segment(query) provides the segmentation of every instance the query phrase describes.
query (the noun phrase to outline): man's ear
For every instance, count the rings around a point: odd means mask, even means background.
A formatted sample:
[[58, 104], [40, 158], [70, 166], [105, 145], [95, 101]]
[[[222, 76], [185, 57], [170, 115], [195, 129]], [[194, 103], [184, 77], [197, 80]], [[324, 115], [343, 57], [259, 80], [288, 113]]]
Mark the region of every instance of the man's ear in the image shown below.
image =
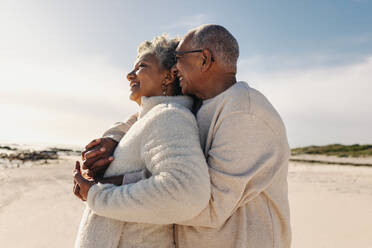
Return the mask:
[[201, 67], [201, 71], [204, 72], [208, 71], [212, 65], [214, 61], [213, 56], [210, 50], [208, 49], [203, 49], [202, 52], [202, 58]]

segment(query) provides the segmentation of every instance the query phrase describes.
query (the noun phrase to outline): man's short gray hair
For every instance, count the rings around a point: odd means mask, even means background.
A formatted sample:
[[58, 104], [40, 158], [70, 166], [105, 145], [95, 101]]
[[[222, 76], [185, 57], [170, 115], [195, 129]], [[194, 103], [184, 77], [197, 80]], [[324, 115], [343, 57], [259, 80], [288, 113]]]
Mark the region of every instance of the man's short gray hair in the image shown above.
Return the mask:
[[215, 58], [220, 64], [228, 69], [236, 70], [237, 61], [239, 56], [239, 48], [237, 40], [234, 37], [227, 29], [219, 25], [210, 24], [206, 24], [200, 26], [193, 30], [194, 34], [193, 34], [191, 42], [191, 46], [195, 49], [201, 49], [206, 48], [210, 49], [213, 54]]
[[138, 51], [137, 58], [149, 53], [155, 55], [155, 56], [158, 60], [160, 65], [165, 69], [171, 69], [172, 67], [176, 62], [174, 54], [175, 50], [177, 47], [179, 43], [180, 39], [178, 38], [168, 39], [167, 35], [164, 34], [159, 36], [154, 37], [152, 41], [145, 41], [140, 44], [137, 51]]

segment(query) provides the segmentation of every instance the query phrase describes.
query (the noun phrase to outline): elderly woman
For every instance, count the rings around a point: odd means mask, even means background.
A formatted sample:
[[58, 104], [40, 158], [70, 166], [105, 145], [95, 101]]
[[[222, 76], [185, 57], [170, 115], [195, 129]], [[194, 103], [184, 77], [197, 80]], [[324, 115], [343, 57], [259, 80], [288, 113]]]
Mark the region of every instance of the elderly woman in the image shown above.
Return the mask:
[[[105, 172], [103, 183], [92, 180], [86, 179], [81, 175], [79, 162], [77, 162], [74, 175], [75, 193], [88, 203], [82, 218], [75, 247], [174, 247], [173, 223], [187, 220], [199, 214], [208, 203], [210, 196], [210, 183], [206, 161], [200, 146], [197, 124], [194, 116], [190, 110], [194, 101], [189, 97], [180, 95], [180, 88], [175, 73], [171, 70], [175, 62], [174, 53], [179, 41], [161, 36], [145, 42], [139, 46], [137, 59], [133, 70], [127, 75], [131, 90], [130, 99], [138, 103], [140, 107], [137, 120], [120, 141], [114, 153], [114, 160]], [[115, 182], [118, 176], [145, 172], [149, 173], [143, 179], [135, 183], [121, 185]]]

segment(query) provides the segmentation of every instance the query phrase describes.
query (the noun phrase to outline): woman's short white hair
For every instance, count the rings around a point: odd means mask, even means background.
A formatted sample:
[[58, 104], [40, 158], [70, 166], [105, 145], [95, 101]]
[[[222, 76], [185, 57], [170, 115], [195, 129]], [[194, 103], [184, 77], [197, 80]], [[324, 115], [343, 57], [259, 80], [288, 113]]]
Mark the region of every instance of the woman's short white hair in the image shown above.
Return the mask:
[[138, 47], [138, 51], [137, 58], [149, 53], [155, 55], [158, 60], [160, 65], [165, 69], [171, 69], [176, 62], [174, 54], [177, 47], [180, 41], [180, 38], [174, 38], [170, 39], [167, 35], [164, 34], [159, 36], [154, 37], [152, 41], [145, 41], [141, 43]]
[[223, 66], [227, 69], [231, 69], [236, 71], [237, 62], [239, 55], [239, 46], [237, 41], [231, 33], [225, 28], [219, 25], [211, 24], [205, 24], [200, 26], [193, 30], [193, 34], [191, 42], [191, 46], [195, 49], [199, 49], [206, 48], [210, 49], [214, 56], [217, 61]]

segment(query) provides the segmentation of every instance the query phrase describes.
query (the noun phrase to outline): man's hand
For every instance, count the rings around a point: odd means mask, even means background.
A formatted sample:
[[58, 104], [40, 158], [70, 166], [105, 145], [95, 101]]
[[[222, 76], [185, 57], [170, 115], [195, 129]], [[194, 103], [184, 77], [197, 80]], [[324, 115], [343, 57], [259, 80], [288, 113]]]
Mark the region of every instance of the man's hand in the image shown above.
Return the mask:
[[87, 170], [87, 174], [88, 176], [96, 179], [102, 177], [105, 171], [113, 160], [112, 156], [115, 149], [118, 143], [114, 140], [110, 138], [100, 138], [92, 141], [87, 145], [82, 153], [83, 164], [82, 168]]
[[77, 161], [76, 160], [75, 169], [73, 174], [74, 180], [74, 194], [79, 198], [84, 201], [86, 201], [88, 196], [88, 193], [89, 189], [96, 183], [92, 180], [89, 180], [84, 178], [81, 173], [80, 167], [80, 163]]

